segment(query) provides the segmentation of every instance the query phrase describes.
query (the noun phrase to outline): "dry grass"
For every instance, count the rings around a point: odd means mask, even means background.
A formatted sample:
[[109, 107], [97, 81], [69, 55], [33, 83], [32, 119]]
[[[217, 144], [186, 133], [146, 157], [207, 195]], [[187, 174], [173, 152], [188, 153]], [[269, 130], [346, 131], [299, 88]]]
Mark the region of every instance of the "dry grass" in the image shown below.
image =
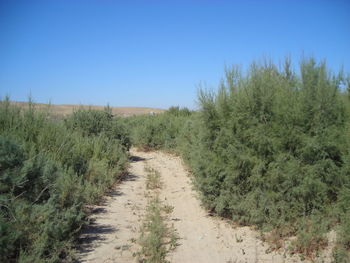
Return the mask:
[[[101, 110], [106, 106], [84, 105], [79, 105], [61, 104], [63, 105], [55, 104], [51, 104], [35, 103], [38, 109], [48, 109], [48, 107], [53, 114], [59, 117], [67, 116], [73, 112], [73, 110], [81, 107], [85, 108], [89, 108]], [[131, 116], [135, 115], [154, 114], [165, 112], [165, 110], [157, 108], [141, 107], [111, 107], [113, 114], [123, 116]], [[21, 107], [28, 107], [28, 102], [20, 102], [12, 101], [11, 103]]]

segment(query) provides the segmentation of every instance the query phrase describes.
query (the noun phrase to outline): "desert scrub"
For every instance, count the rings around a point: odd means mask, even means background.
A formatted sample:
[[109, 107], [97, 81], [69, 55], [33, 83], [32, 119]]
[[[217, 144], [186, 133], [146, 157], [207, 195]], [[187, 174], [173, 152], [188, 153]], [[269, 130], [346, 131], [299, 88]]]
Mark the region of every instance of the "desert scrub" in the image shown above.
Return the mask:
[[177, 151], [180, 141], [180, 134], [183, 128], [184, 124], [194, 113], [186, 108], [171, 107], [164, 113], [153, 115], [145, 115], [130, 117], [121, 120], [127, 129], [133, 145], [145, 150], [156, 149], [162, 149], [174, 151]]
[[129, 128], [133, 144], [150, 148], [160, 148], [179, 152], [193, 173], [195, 186], [200, 193], [202, 201], [207, 209], [244, 225], [255, 225], [265, 233], [274, 233], [270, 239], [276, 242], [274, 247], [279, 248], [283, 242], [278, 241], [295, 235], [297, 239], [290, 251], [305, 253], [304, 257], [313, 258], [327, 243], [324, 236], [332, 230], [336, 230], [338, 239], [334, 254], [339, 262], [348, 255], [350, 235], [348, 229], [350, 222], [348, 217], [350, 180], [350, 108], [349, 91], [341, 87], [350, 87], [350, 79], [341, 72], [337, 73], [330, 72], [324, 61], [318, 62], [312, 58], [301, 60], [299, 70], [294, 69], [290, 60], [286, 59], [283, 65], [278, 66], [270, 61], [259, 63], [255, 62], [243, 73], [239, 67], [228, 67], [217, 91], [200, 90], [198, 95], [199, 111], [186, 114], [177, 114], [173, 108], [166, 113], [154, 116], [142, 116], [125, 120]]
[[[85, 133], [78, 129], [62, 122], [52, 122], [47, 111], [38, 111], [30, 101], [28, 109], [20, 108], [10, 104], [8, 98], [0, 102], [0, 262], [53, 262], [72, 261], [72, 242], [83, 224], [88, 213], [85, 205], [95, 203], [117, 179], [119, 174], [125, 169], [127, 158], [126, 147], [118, 137], [109, 136], [105, 130], [94, 133]], [[87, 117], [86, 122], [92, 121]]]
[[73, 113], [68, 117], [64, 119], [65, 126], [71, 130], [75, 130], [80, 132], [84, 136], [95, 136], [102, 135], [108, 139], [117, 140], [119, 144], [123, 146], [128, 150], [131, 144], [130, 139], [125, 126], [120, 118], [116, 116], [113, 116], [111, 108], [107, 106], [102, 110], [95, 110], [91, 108], [82, 108], [75, 109]]
[[175, 248], [177, 243], [178, 237], [173, 226], [168, 224], [168, 215], [173, 211], [173, 207], [162, 203], [159, 198], [159, 192], [155, 190], [159, 189], [161, 184], [160, 179], [160, 173], [153, 169], [146, 168], [150, 176], [147, 177], [147, 189], [152, 191], [151, 195], [147, 195], [149, 199], [143, 224], [142, 224], [140, 237], [138, 242], [142, 249], [134, 255], [138, 258], [139, 262], [150, 263], [163, 263], [168, 262], [166, 259], [167, 254]]
[[[269, 232], [275, 229], [280, 229], [280, 238], [296, 235], [298, 240], [292, 250], [304, 253], [305, 257], [312, 258], [316, 256], [316, 252], [327, 244], [324, 235], [340, 222], [347, 221], [345, 214], [336, 208], [341, 193], [349, 190], [349, 115], [341, 88], [344, 78], [341, 73], [333, 74], [328, 71], [325, 62], [318, 63], [312, 58], [303, 60], [300, 64], [300, 76], [292, 69], [290, 61], [286, 60], [283, 69], [270, 62], [253, 63], [246, 74], [242, 74], [240, 69], [236, 67], [226, 69], [226, 75], [217, 92], [200, 91], [199, 95], [200, 109], [198, 117], [186, 125], [190, 131], [182, 148], [183, 155], [194, 173], [195, 185], [202, 194], [202, 200], [208, 209], [222, 216], [228, 217], [244, 225], [255, 224], [262, 230]], [[339, 244], [346, 244], [348, 239], [341, 234]], [[284, 231], [285, 226], [288, 226], [288, 231]]]

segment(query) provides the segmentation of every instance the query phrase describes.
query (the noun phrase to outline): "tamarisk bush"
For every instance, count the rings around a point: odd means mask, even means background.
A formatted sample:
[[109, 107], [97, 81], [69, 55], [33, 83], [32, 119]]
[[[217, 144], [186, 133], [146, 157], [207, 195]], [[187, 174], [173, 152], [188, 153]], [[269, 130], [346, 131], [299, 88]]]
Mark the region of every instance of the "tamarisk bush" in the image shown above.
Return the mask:
[[302, 60], [298, 72], [293, 69], [290, 59], [286, 59], [283, 65], [279, 67], [268, 61], [261, 63], [253, 62], [244, 75], [239, 67], [225, 68], [225, 76], [216, 92], [200, 90], [198, 95], [199, 111], [188, 114], [178, 114], [178, 109], [169, 109], [166, 113], [153, 116], [141, 116], [125, 120], [130, 131], [133, 144], [147, 148], [159, 148], [168, 149], [180, 153], [192, 171], [195, 185], [199, 191], [204, 205], [211, 211], [245, 225], [255, 225], [265, 232], [274, 234], [279, 239], [297, 234], [298, 239], [292, 251], [304, 253], [306, 257], [313, 258], [319, 250], [327, 244], [326, 235], [332, 229], [337, 231], [337, 244], [334, 250], [334, 257], [337, 262], [348, 262], [350, 245], [349, 225], [350, 199], [350, 106], [347, 91], [340, 87], [349, 87], [349, 77], [345, 78], [342, 73], [336, 74], [329, 71], [325, 62], [318, 62], [312, 58]]
[[[280, 69], [270, 62], [262, 64], [253, 63], [246, 74], [242, 75], [238, 68], [226, 69], [226, 79], [221, 84], [217, 93], [199, 91], [200, 111], [196, 133], [192, 133], [194, 142], [190, 144], [185, 156], [194, 172], [196, 185], [202, 194], [202, 198], [207, 207], [220, 215], [231, 218], [243, 224], [254, 224], [266, 230], [279, 229], [281, 236], [297, 233], [313, 232], [309, 228], [317, 228], [322, 235], [329, 231], [332, 223], [341, 221], [344, 228], [350, 224], [346, 219], [347, 209], [340, 211], [338, 206], [349, 206], [350, 202], [338, 198], [349, 192], [349, 117], [344, 105], [340, 88], [344, 77], [328, 72], [325, 62], [317, 63], [313, 58], [303, 60], [300, 65], [300, 75], [296, 74], [291, 68], [289, 59], [285, 61], [284, 68]], [[319, 226], [315, 217], [323, 217], [324, 228]], [[308, 238], [305, 247], [311, 246], [312, 238]], [[349, 248], [348, 242], [343, 243]]]
[[128, 131], [132, 144], [146, 150], [151, 149], [159, 149], [161, 148], [169, 150], [176, 151], [179, 146], [180, 133], [184, 124], [194, 113], [187, 108], [171, 107], [165, 113], [154, 115], [144, 115], [125, 118], [121, 120]]
[[108, 115], [103, 112], [82, 109], [76, 112], [63, 123], [50, 121], [47, 113], [37, 111], [34, 104], [29, 102], [29, 109], [23, 109], [10, 104], [8, 98], [0, 102], [0, 262], [53, 262], [72, 261], [71, 244], [83, 224], [88, 213], [86, 205], [95, 203], [117, 179], [119, 174], [124, 171], [127, 159], [128, 139], [121, 130], [118, 134], [118, 124], [109, 119], [102, 119], [104, 123], [98, 123], [97, 129], [94, 125], [99, 117]]

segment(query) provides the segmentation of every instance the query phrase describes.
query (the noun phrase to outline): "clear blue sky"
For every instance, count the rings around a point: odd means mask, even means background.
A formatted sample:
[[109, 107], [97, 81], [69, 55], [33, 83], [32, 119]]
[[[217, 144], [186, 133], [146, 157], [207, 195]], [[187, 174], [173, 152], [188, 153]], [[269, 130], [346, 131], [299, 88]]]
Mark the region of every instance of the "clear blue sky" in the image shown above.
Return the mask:
[[34, 1], [0, 0], [0, 97], [10, 94], [12, 100], [26, 101], [30, 93], [36, 102], [49, 102], [60, 104], [86, 104], [122, 106], [146, 106], [167, 108], [172, 105], [195, 107], [198, 84], [203, 81], [211, 88], [217, 87], [225, 65], [237, 64], [245, 67], [253, 60], [268, 56], [277, 61], [288, 54], [297, 62], [303, 53], [318, 58], [326, 58], [331, 69], [338, 70], [342, 64], [346, 71], [350, 73], [350, 1], [323, 0], [257, 1], [202, 1], [160, 0], [156, 1], [60, 0]]

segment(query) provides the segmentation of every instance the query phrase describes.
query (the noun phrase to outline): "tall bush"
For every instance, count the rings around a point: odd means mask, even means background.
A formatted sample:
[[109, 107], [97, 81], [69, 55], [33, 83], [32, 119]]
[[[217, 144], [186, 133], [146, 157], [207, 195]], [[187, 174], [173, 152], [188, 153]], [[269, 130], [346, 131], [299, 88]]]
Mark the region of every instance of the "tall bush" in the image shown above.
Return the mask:
[[196, 123], [198, 131], [187, 146], [192, 149], [185, 155], [194, 172], [196, 185], [202, 193], [202, 198], [207, 207], [224, 216], [230, 217], [242, 224], [255, 224], [266, 230], [274, 228], [286, 229], [285, 234], [295, 233], [301, 226], [315, 215], [321, 215], [329, 219], [328, 227], [324, 228], [324, 234], [339, 217], [346, 219], [342, 213], [337, 212], [335, 208], [341, 192], [349, 188], [348, 168], [347, 164], [349, 153], [348, 119], [340, 88], [343, 78], [341, 74], [333, 74], [328, 71], [325, 62], [317, 63], [313, 58], [303, 60], [300, 66], [300, 76], [292, 71], [289, 60], [285, 61], [285, 66], [281, 69], [271, 63], [253, 63], [244, 77], [237, 68], [227, 69], [225, 78], [217, 93], [200, 91], [199, 95], [200, 109], [199, 118]]
[[294, 248], [296, 252], [307, 251], [306, 256], [313, 257], [316, 250], [325, 244], [325, 236], [332, 228], [338, 231], [338, 239], [334, 254], [337, 262], [345, 262], [349, 257], [349, 201], [350, 177], [349, 173], [350, 125], [350, 103], [342, 86], [348, 86], [349, 80], [340, 73], [335, 74], [329, 71], [324, 61], [318, 62], [313, 58], [301, 60], [299, 71], [294, 70], [290, 59], [286, 59], [281, 67], [269, 61], [259, 63], [253, 62], [244, 75], [239, 67], [226, 67], [225, 76], [216, 92], [200, 90], [198, 96], [199, 112], [189, 114], [175, 107], [170, 108], [167, 113], [161, 115], [136, 117], [126, 120], [131, 134], [133, 144], [155, 148], [169, 149], [180, 152], [194, 174], [194, 183], [201, 194], [204, 205], [210, 210], [244, 225], [254, 224], [263, 230], [283, 237], [297, 234], [298, 238]]

